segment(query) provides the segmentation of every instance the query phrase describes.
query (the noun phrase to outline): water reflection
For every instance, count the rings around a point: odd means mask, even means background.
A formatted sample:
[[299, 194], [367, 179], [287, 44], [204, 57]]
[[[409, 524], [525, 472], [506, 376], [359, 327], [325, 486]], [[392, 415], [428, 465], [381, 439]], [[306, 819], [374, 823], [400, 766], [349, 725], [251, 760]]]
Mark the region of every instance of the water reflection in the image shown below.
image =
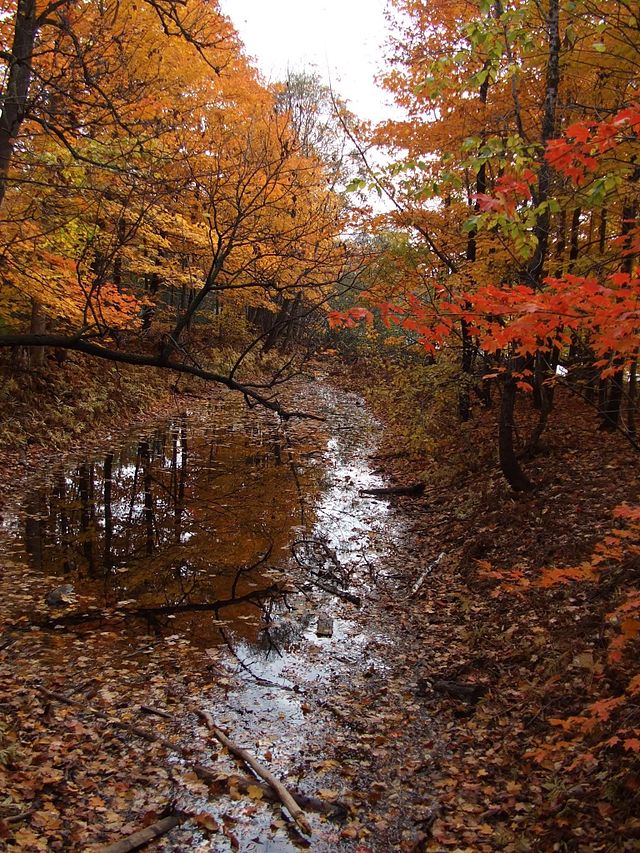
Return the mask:
[[[26, 501], [22, 527], [24, 548], [34, 568], [75, 585], [78, 592], [96, 595], [98, 605], [111, 607], [124, 600], [157, 615], [174, 615], [182, 608], [198, 611], [195, 605], [247, 595], [273, 585], [270, 569], [286, 563], [293, 534], [305, 520], [301, 494], [311, 495], [314, 490], [312, 467], [297, 471], [282, 433], [274, 422], [248, 414], [232, 423], [239, 413], [216, 409], [214, 425], [194, 424], [185, 416], [131, 442], [110, 449], [99, 461], [83, 461], [74, 469], [56, 473], [51, 487], [34, 492]], [[260, 615], [246, 605], [228, 615], [245, 624], [244, 636], [255, 634]], [[202, 608], [201, 614], [189, 617], [202, 643], [211, 641], [212, 615]]]

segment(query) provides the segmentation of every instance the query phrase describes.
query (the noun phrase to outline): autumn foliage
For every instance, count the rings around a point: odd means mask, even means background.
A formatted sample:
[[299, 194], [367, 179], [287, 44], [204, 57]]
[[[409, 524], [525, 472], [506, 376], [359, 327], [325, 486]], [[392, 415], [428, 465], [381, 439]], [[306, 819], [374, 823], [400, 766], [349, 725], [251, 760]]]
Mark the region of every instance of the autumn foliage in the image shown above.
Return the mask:
[[[344, 221], [344, 204], [333, 188], [336, 164], [324, 162], [321, 147], [304, 138], [279, 88], [264, 86], [247, 60], [234, 29], [215, 3], [199, 2], [34, 3], [7, 3], [0, 20], [6, 88], [0, 132], [0, 184], [2, 204], [2, 270], [0, 296], [3, 347], [35, 343], [28, 335], [49, 335], [49, 344], [79, 348], [103, 358], [140, 356], [181, 369], [196, 368], [233, 382], [204, 351], [186, 357], [186, 338], [195, 325], [212, 341], [233, 347], [242, 328], [263, 346], [267, 332], [275, 338], [303, 314], [322, 301], [345, 272], [347, 260], [338, 240]], [[263, 324], [256, 329], [250, 325], [259, 315]], [[155, 349], [142, 339], [151, 334]]]

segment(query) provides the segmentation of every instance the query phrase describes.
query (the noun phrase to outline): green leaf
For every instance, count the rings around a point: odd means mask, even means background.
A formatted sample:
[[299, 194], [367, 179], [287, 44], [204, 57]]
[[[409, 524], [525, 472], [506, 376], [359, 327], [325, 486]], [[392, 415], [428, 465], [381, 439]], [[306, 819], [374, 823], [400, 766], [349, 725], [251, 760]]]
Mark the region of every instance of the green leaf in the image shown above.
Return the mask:
[[364, 179], [360, 178], [354, 178], [346, 187], [346, 192], [350, 192], [349, 193], [363, 190], [366, 187], [367, 183]]

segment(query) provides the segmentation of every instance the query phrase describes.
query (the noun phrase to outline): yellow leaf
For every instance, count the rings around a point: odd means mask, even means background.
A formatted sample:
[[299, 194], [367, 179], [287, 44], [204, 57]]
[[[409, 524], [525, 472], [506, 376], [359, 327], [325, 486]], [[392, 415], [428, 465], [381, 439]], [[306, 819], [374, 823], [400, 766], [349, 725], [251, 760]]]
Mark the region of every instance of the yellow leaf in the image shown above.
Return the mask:
[[264, 792], [262, 788], [257, 785], [249, 785], [247, 788], [247, 793], [250, 798], [257, 800], [262, 800], [264, 796]]
[[339, 795], [338, 791], [331, 789], [319, 789], [317, 793], [319, 797], [324, 800], [335, 800]]

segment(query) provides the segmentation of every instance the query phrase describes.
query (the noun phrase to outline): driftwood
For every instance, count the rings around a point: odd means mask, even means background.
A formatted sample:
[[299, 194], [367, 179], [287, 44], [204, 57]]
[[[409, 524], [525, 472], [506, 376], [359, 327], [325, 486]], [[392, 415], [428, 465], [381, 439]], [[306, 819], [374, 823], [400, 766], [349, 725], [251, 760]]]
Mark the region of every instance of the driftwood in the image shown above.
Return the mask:
[[[289, 789], [292, 797], [301, 809], [312, 812], [325, 815], [334, 820], [344, 820], [348, 814], [348, 807], [346, 803], [340, 800], [325, 801], [313, 796], [305, 794], [296, 789]], [[262, 798], [271, 803], [281, 802], [277, 794], [270, 785], [265, 782], [246, 775], [238, 774], [230, 778], [230, 786], [236, 789], [241, 793], [250, 795], [249, 788], [259, 788], [262, 793]]]
[[[341, 819], [347, 816], [348, 810], [347, 805], [341, 801], [335, 801], [327, 802], [301, 792], [295, 789], [290, 789], [291, 795], [301, 809], [327, 815], [332, 818]], [[235, 773], [232, 779], [232, 786], [242, 793], [249, 793], [249, 787], [259, 787], [263, 794], [264, 799], [270, 802], [281, 802], [277, 793], [270, 785], [257, 779]], [[220, 773], [211, 769], [192, 760], [187, 750], [180, 746], [160, 740], [162, 744], [173, 750], [187, 760], [197, 775], [205, 781], [219, 785], [221, 781]], [[154, 714], [177, 723], [178, 719], [173, 715], [152, 706], [140, 705], [141, 709], [150, 714]]]
[[360, 489], [359, 494], [363, 496], [386, 497], [401, 496], [418, 497], [423, 495], [425, 490], [425, 484], [420, 482], [408, 485], [403, 485], [365, 489]]
[[177, 826], [184, 822], [188, 817], [187, 815], [174, 814], [161, 819], [147, 827], [132, 834], [126, 838], [105, 847], [99, 848], [98, 853], [128, 853], [139, 848], [164, 835]]
[[[304, 814], [303, 809], [325, 814], [336, 819], [342, 819], [347, 813], [347, 807], [341, 802], [327, 803], [294, 790], [290, 791], [265, 768], [247, 751], [237, 746], [217, 727], [209, 714], [203, 711], [197, 711], [199, 715], [221, 743], [233, 754], [245, 761], [266, 784], [239, 775], [236, 787], [243, 792], [247, 792], [250, 785], [258, 785], [267, 799], [281, 802], [288, 810], [300, 828], [307, 834], [311, 835], [311, 828]], [[194, 761], [190, 751], [138, 726], [118, 720], [99, 710], [62, 694], [40, 687], [39, 692], [46, 698], [87, 711], [114, 727], [126, 730], [150, 742], [158, 743], [168, 751], [179, 755], [187, 761], [197, 775], [205, 781], [219, 785], [221, 781], [220, 772], [214, 770]], [[146, 705], [142, 706], [145, 712], [172, 719], [175, 723], [177, 718], [158, 709]], [[119, 847], [112, 846], [99, 851], [102, 853], [137, 849], [134, 847]], [[131, 837], [118, 844], [131, 843]], [[149, 842], [155, 835], [138, 844]], [[187, 820], [186, 815], [178, 821]], [[21, 820], [22, 816], [15, 816]]]
[[210, 714], [206, 711], [198, 710], [198, 714], [213, 734], [229, 751], [247, 764], [255, 773], [272, 787], [281, 802], [285, 806], [296, 823], [305, 834], [311, 835], [312, 830], [304, 812], [284, 785], [248, 751], [234, 743], [215, 723]]

